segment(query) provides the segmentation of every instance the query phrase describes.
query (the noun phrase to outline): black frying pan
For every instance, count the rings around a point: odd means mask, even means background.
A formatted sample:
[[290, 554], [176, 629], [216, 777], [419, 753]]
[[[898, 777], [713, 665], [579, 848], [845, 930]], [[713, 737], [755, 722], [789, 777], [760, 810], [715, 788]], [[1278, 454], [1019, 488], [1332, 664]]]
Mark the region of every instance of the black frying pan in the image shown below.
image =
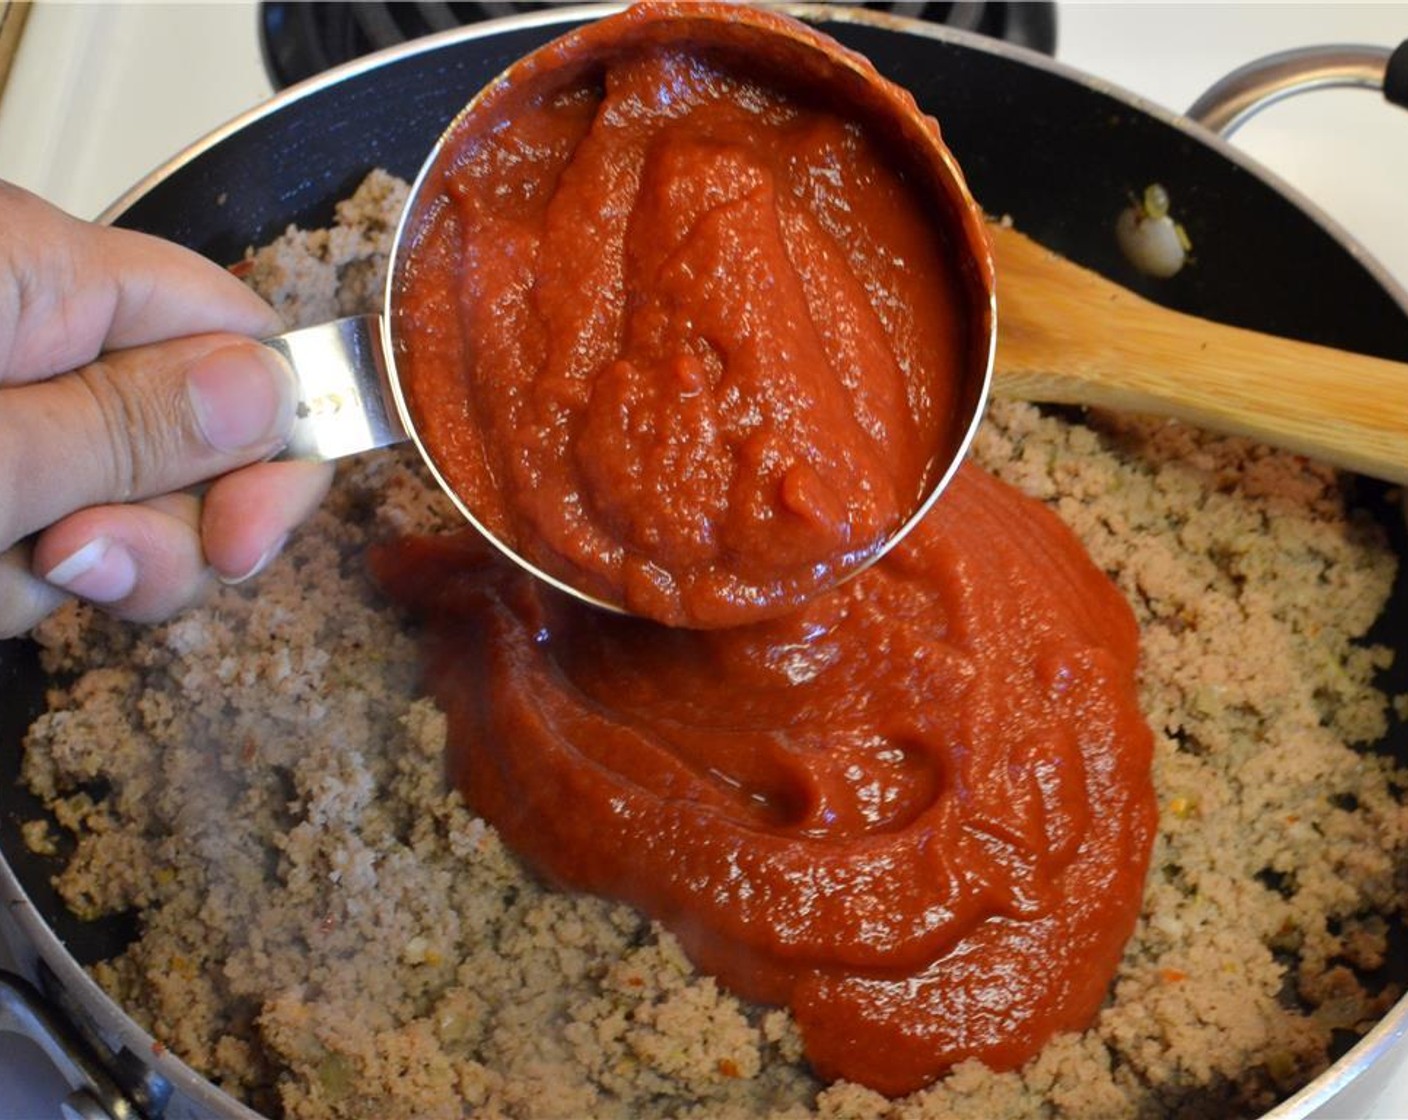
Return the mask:
[[[910, 89], [923, 109], [936, 116], [979, 201], [994, 215], [1009, 214], [1033, 238], [1164, 304], [1222, 321], [1390, 358], [1408, 359], [1408, 303], [1352, 247], [1251, 163], [1198, 127], [1107, 90], [1035, 53], [908, 21], [849, 23], [833, 10], [817, 20], [826, 31], [870, 57], [881, 72]], [[361, 61], [293, 90], [230, 126], [141, 185], [117, 209], [115, 223], [177, 240], [224, 264], [239, 260], [247, 246], [269, 242], [289, 225], [326, 226], [334, 206], [375, 166], [411, 179], [444, 126], [478, 88], [518, 57], [577, 23], [581, 14], [556, 12], [531, 20], [482, 25]], [[17, 827], [39, 810], [16, 786], [20, 737], [42, 708], [45, 683], [31, 642], [0, 641], [0, 850], [39, 913], [80, 964], [117, 953], [132, 933], [132, 923], [115, 920], [86, 924], [69, 917], [48, 884], [55, 864], [27, 853]], [[1148, 280], [1124, 261], [1114, 239], [1114, 219], [1130, 198], [1155, 180], [1166, 186], [1196, 250], [1196, 262], [1169, 281]], [[1401, 650], [1392, 690], [1408, 693], [1408, 589], [1402, 576], [1388, 614], [1373, 637]], [[1361, 498], [1386, 516], [1405, 555], [1401, 518], [1387, 516], [1382, 487], [1365, 481]], [[180, 1094], [195, 1078], [167, 1056], [157, 1062]], [[1383, 749], [1408, 754], [1404, 728], [1396, 725]]]

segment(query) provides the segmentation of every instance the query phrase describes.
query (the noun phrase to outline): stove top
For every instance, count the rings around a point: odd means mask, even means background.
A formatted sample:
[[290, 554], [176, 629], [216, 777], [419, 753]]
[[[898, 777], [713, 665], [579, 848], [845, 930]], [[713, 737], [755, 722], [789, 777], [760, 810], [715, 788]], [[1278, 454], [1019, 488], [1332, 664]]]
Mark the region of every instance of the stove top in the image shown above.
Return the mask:
[[[562, 5], [524, 0], [478, 0], [469, 3], [440, 0], [267, 0], [259, 5], [260, 44], [265, 68], [274, 87], [280, 89], [365, 54], [426, 35], [505, 15], [542, 10]], [[1027, 0], [1021, 4], [962, 0], [951, 2], [924, 2], [920, 0], [893, 0], [859, 5], [980, 33], [1053, 55], [1056, 49], [1056, 6], [1051, 0]]]

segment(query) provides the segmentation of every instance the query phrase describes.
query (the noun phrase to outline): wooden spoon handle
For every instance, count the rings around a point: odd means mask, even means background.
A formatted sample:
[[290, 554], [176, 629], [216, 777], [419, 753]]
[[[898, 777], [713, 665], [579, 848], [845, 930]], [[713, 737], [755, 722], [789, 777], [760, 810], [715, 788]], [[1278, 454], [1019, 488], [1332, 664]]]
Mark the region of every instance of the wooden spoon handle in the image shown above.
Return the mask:
[[993, 394], [1032, 401], [1084, 404], [1171, 417], [1213, 430], [1248, 436], [1352, 470], [1401, 483], [1408, 482], [1408, 365], [1226, 326], [1158, 306], [1048, 250], [1008, 227], [990, 225], [998, 276], [998, 337]]

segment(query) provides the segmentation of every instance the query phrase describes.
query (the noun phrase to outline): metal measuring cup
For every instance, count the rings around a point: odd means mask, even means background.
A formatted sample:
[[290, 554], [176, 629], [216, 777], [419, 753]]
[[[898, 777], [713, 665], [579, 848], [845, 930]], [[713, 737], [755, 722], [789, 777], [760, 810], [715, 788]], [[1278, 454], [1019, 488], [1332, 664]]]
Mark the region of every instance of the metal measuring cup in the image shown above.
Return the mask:
[[[957, 404], [946, 445], [936, 449], [930, 484], [897, 530], [861, 565], [845, 573], [848, 579], [896, 545], [932, 508], [966, 454], [986, 404], [995, 350], [996, 312], [992, 258], [981, 213], [933, 120], [922, 113], [907, 93], [882, 78], [865, 59], [808, 27], [741, 4], [669, 2], [640, 5], [618, 16], [605, 36], [602, 23], [575, 30], [524, 57], [478, 92], [442, 134], [419, 171], [395, 234], [381, 312], [296, 330], [265, 341], [290, 361], [301, 389], [298, 414], [284, 458], [326, 461], [411, 440], [434, 478], [469, 523], [510, 560], [561, 591], [606, 610], [625, 613], [627, 609], [527, 560], [513, 541], [504, 540], [447, 480], [436, 445], [425, 437], [397, 368], [396, 310], [400, 278], [417, 265], [415, 234], [427, 212], [437, 204], [441, 171], [460, 140], [508, 89], [526, 81], [548, 86], [597, 51], [680, 43], [739, 52], [770, 62], [786, 78], [858, 106], [912, 156], [956, 250], [972, 304], [973, 343], [955, 397]], [[786, 11], [805, 17], [810, 6], [797, 4]]]

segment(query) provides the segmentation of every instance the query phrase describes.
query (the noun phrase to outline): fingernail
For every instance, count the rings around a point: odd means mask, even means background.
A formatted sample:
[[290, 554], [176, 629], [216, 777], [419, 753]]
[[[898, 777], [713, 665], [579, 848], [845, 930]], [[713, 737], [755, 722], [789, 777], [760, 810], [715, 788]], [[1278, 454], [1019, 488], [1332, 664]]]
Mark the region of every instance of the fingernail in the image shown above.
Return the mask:
[[223, 585], [234, 586], [253, 578], [265, 569], [274, 558], [279, 554], [287, 540], [287, 533], [275, 540], [249, 569], [241, 574], [230, 576], [217, 573], [217, 577]]
[[137, 569], [131, 554], [120, 544], [101, 537], [89, 542], [52, 567], [43, 577], [49, 583], [87, 600], [104, 604], [117, 602], [128, 597], [136, 587]]
[[292, 373], [284, 359], [271, 348], [252, 342], [218, 349], [198, 361], [187, 373], [187, 389], [196, 422], [208, 445], [227, 454], [276, 444], [287, 435], [294, 413], [296, 397]]

